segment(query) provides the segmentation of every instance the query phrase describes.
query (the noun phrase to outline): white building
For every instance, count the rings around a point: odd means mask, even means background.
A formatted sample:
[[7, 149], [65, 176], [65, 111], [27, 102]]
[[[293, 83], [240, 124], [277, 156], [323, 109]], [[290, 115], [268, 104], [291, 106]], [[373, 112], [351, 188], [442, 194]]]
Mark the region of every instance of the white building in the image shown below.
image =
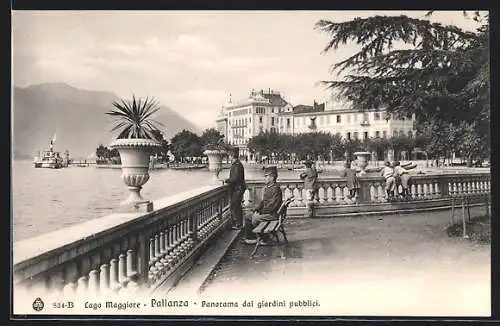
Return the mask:
[[333, 134], [338, 134], [344, 138], [351, 139], [366, 139], [372, 137], [380, 137], [387, 138], [403, 135], [413, 137], [415, 130], [414, 126], [415, 116], [407, 119], [395, 119], [393, 115], [387, 113], [383, 109], [367, 111], [346, 108], [332, 102], [327, 102], [320, 104], [293, 106], [284, 99], [280, 93], [272, 90], [256, 92], [252, 90], [248, 98], [236, 103], [223, 107], [216, 121], [218, 130], [224, 135], [227, 142], [232, 145], [239, 147], [241, 154], [250, 156], [246, 146], [249, 139], [265, 131], [274, 131], [279, 133], [296, 135], [301, 133], [314, 132], [327, 132]]
[[256, 91], [252, 90], [248, 98], [233, 104], [223, 107], [223, 112], [217, 117], [217, 130], [223, 134], [227, 142], [232, 145], [239, 147], [241, 155], [245, 156], [249, 155], [246, 145], [249, 139], [265, 131], [273, 131], [278, 132], [279, 113], [285, 109], [292, 110], [291, 105], [284, 100], [280, 93], [272, 90], [264, 91], [265, 90]]

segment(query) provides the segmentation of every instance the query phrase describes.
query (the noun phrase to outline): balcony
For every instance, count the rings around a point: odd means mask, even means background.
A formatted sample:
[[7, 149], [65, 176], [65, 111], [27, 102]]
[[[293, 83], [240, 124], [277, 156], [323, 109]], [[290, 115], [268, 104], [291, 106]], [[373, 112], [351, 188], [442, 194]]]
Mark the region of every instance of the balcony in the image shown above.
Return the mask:
[[360, 125], [363, 126], [370, 126], [370, 125], [369, 121], [365, 120], [363, 121], [361, 121]]

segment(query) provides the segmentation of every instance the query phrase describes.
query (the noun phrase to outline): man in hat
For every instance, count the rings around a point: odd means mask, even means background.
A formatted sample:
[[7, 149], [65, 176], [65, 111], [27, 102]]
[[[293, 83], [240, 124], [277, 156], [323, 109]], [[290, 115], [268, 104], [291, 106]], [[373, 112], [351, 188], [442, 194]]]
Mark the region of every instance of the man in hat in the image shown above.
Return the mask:
[[306, 170], [300, 174], [300, 178], [304, 181], [304, 188], [306, 192], [306, 217], [314, 217], [314, 199], [316, 195], [317, 187], [317, 182], [318, 174], [316, 170], [312, 161], [308, 159], [305, 163]]
[[234, 148], [232, 152], [232, 162], [230, 171], [229, 178], [225, 180], [225, 183], [229, 185], [230, 197], [231, 199], [230, 206], [232, 222], [232, 229], [241, 229], [242, 225], [243, 214], [242, 207], [242, 203], [244, 192], [246, 188], [244, 169], [242, 164], [239, 159], [239, 152], [238, 148]]
[[245, 217], [245, 243], [250, 244], [255, 244], [257, 241], [256, 235], [251, 230], [262, 221], [270, 221], [278, 219], [277, 213], [282, 203], [282, 190], [276, 182], [277, 176], [277, 166], [271, 166], [264, 169], [264, 173], [265, 185], [263, 193], [263, 197], [259, 204], [249, 213]]

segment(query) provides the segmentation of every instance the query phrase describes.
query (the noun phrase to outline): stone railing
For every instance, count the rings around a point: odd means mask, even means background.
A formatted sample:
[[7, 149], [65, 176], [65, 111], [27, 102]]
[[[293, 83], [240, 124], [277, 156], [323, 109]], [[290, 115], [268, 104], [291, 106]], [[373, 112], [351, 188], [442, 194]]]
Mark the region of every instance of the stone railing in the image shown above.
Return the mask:
[[[398, 198], [394, 201], [388, 201], [385, 189], [385, 182], [383, 177], [373, 176], [367, 176], [359, 177], [360, 187], [355, 198], [350, 198], [346, 178], [320, 176], [318, 180], [319, 189], [314, 203], [320, 215], [331, 216], [337, 213], [349, 213], [394, 209], [393, 205], [401, 204], [410, 207], [436, 207], [449, 205], [452, 198], [464, 196], [476, 197], [480, 199], [481, 195], [486, 196], [490, 194], [490, 173], [470, 173], [472, 174], [411, 175], [410, 184], [410, 195], [406, 198]], [[306, 198], [302, 180], [297, 179], [277, 179], [285, 198], [294, 195], [294, 200], [290, 206], [291, 215], [300, 215], [306, 204]], [[250, 207], [260, 200], [264, 185], [263, 180], [247, 181], [248, 188], [244, 195], [244, 205]]]
[[206, 186], [192, 191], [154, 201], [155, 210], [148, 213], [134, 213], [114, 214], [15, 243], [13, 247], [13, 273], [14, 291], [20, 293], [27, 290], [34, 295], [60, 295], [81, 297], [83, 293], [88, 296], [135, 294], [143, 292], [149, 293], [160, 287], [164, 288], [174, 284], [199, 256], [211, 238], [226, 227], [229, 217], [229, 200], [227, 186]]

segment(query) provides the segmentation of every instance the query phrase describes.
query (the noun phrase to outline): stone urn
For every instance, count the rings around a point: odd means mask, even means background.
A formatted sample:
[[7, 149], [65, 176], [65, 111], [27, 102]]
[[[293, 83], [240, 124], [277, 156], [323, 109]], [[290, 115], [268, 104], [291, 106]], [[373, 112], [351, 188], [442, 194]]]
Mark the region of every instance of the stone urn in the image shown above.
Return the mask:
[[357, 166], [361, 169], [360, 174], [361, 175], [366, 174], [366, 170], [365, 170], [368, 164], [368, 160], [371, 156], [371, 153], [369, 152], [356, 152], [352, 154], [356, 157], [356, 162]]
[[109, 147], [113, 149], [117, 149], [120, 155], [122, 172], [121, 177], [128, 188], [129, 192], [129, 196], [125, 201], [121, 203], [121, 207], [120, 211], [143, 211], [148, 212], [153, 210], [153, 206], [151, 202], [142, 198], [140, 191], [142, 187], [149, 179], [150, 156], [154, 149], [161, 146], [160, 142], [149, 139], [126, 138], [128, 139], [116, 139]]
[[213, 174], [212, 182], [215, 183], [220, 183], [222, 180], [219, 179], [219, 174], [222, 169], [222, 160], [223, 156], [227, 153], [223, 150], [215, 149], [212, 150], [208, 149], [203, 152], [208, 158], [208, 164], [209, 162], [208, 168]]

